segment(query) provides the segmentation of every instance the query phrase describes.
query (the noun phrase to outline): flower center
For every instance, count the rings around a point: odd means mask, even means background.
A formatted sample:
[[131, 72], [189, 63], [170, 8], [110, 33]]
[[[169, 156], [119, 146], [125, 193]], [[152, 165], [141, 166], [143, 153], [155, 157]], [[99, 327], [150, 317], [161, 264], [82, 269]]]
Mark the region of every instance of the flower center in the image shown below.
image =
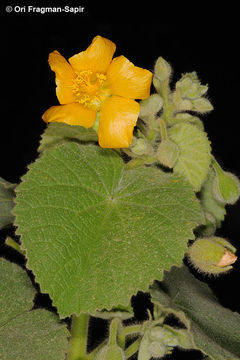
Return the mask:
[[95, 73], [90, 70], [84, 70], [77, 74], [77, 76], [74, 80], [73, 86], [72, 90], [75, 96], [77, 102], [81, 104], [90, 109], [99, 111], [101, 104], [106, 98], [106, 97], [110, 96], [110, 90], [107, 88], [106, 75], [99, 73]]

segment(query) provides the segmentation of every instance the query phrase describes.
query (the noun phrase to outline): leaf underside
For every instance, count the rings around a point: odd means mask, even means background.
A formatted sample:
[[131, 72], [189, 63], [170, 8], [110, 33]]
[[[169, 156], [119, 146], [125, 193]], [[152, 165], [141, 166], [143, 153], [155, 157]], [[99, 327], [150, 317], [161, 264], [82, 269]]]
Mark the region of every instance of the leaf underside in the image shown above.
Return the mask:
[[60, 317], [64, 317], [82, 312], [93, 312], [102, 308], [109, 309], [118, 305], [128, 306], [131, 296], [139, 290], [146, 291], [154, 279], [162, 279], [163, 270], [175, 265], [180, 266], [190, 238], [194, 238], [192, 230], [203, 220], [199, 204], [189, 184], [173, 174], [166, 174], [155, 168], [145, 167], [125, 171], [123, 161], [115, 152], [92, 145], [81, 145], [74, 143], [66, 143], [45, 152], [35, 163], [30, 165], [28, 173], [23, 177], [22, 182], [17, 189], [16, 207], [14, 211], [19, 234], [21, 234], [22, 247], [27, 251], [28, 267], [32, 269], [41, 287], [41, 291], [49, 293], [58, 309]]
[[155, 283], [151, 289], [152, 300], [160, 305], [164, 310], [175, 314], [187, 327], [193, 336], [195, 344], [195, 349], [200, 350], [214, 360], [239, 360], [240, 348], [240, 314], [233, 312], [228, 309], [221, 306], [208, 286], [194, 277], [184, 265], [181, 269], [173, 267], [170, 272], [166, 272], [162, 283]]
[[14, 218], [11, 212], [14, 206], [13, 199], [15, 195], [14, 190], [14, 189], [16, 185], [12, 184], [0, 177], [0, 229], [12, 223], [14, 219]]
[[38, 360], [48, 359], [49, 360], [64, 360], [68, 345], [67, 337], [68, 333], [66, 326], [60, 323], [56, 315], [44, 309], [31, 310], [33, 306], [33, 300], [35, 293], [30, 280], [25, 271], [15, 264], [11, 263], [4, 259], [0, 259], [0, 356], [1, 360], [14, 360], [18, 359], [25, 360], [33, 359]]

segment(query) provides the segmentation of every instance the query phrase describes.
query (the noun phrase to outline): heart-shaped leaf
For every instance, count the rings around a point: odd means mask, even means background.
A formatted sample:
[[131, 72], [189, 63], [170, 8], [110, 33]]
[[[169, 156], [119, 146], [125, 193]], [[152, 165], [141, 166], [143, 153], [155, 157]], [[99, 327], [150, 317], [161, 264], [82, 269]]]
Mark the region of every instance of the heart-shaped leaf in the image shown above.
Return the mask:
[[22, 235], [22, 247], [27, 250], [28, 266], [34, 272], [43, 292], [49, 293], [58, 309], [60, 316], [64, 317], [82, 312], [94, 312], [103, 308], [108, 310], [119, 305], [128, 306], [131, 296], [139, 290], [146, 291], [153, 280], [162, 278], [163, 269], [169, 269], [173, 265], [181, 265], [182, 259], [187, 248], [188, 239], [194, 238], [192, 230], [203, 220], [199, 204], [190, 185], [182, 179], [171, 174], [167, 174], [155, 168], [145, 167], [129, 170], [125, 170], [123, 161], [115, 152], [91, 145], [81, 145], [74, 143], [65, 143], [46, 152], [32, 165], [18, 188], [15, 211], [18, 233]]

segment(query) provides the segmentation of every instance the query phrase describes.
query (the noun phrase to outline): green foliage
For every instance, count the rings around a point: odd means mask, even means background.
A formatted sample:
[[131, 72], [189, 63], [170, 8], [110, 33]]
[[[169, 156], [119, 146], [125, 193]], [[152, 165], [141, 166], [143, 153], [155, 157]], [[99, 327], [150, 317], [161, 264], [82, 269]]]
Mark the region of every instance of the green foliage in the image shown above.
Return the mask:
[[178, 317], [192, 335], [195, 346], [193, 348], [200, 350], [207, 355], [213, 360], [238, 360], [240, 352], [240, 334], [239, 329], [240, 319], [240, 315], [225, 308], [220, 305], [210, 289], [206, 284], [196, 279], [184, 265], [181, 269], [173, 267], [170, 272], [166, 272], [162, 283], [156, 283], [151, 288], [152, 301], [166, 314], [173, 314]]
[[12, 223], [14, 219], [14, 218], [11, 212], [14, 206], [14, 204], [13, 200], [15, 195], [14, 192], [15, 184], [12, 184], [0, 177], [0, 229]]
[[210, 143], [206, 134], [200, 130], [195, 126], [189, 123], [180, 123], [170, 128], [168, 132], [170, 139], [178, 145], [179, 151], [179, 157], [174, 167], [174, 171], [180, 174], [186, 178], [192, 185], [195, 191], [199, 191], [203, 182], [206, 180], [211, 160], [210, 150], [211, 152]]
[[18, 266], [1, 258], [0, 261], [0, 351], [0, 358], [3, 360], [14, 360], [18, 359], [25, 360], [33, 359], [40, 360], [44, 359], [53, 360], [64, 360], [67, 349], [67, 340], [68, 332], [65, 325], [60, 323], [56, 315], [43, 309], [38, 309], [32, 310], [35, 293], [30, 281], [27, 276], [26, 272]]
[[96, 142], [97, 140], [97, 133], [91, 128], [85, 128], [81, 126], [73, 126], [63, 123], [59, 123], [50, 123], [42, 135], [39, 148], [39, 152], [42, 152], [50, 148], [62, 143], [72, 141], [79, 142], [77, 143]]
[[[138, 352], [138, 360], [148, 360], [170, 355], [175, 347], [186, 349], [198, 349], [211, 360], [240, 360], [240, 336], [239, 331], [240, 315], [222, 307], [206, 284], [194, 278], [182, 263], [185, 254], [198, 271], [216, 274], [229, 270], [236, 259], [236, 249], [226, 240], [213, 235], [226, 214], [225, 205], [235, 203], [239, 197], [240, 183], [236, 176], [223, 170], [211, 154], [211, 147], [201, 119], [192, 112], [202, 114], [214, 109], [206, 96], [208, 85], [202, 85], [195, 72], [184, 74], [176, 83], [174, 89], [170, 89], [172, 67], [160, 56], [154, 66], [153, 83], [157, 92], [140, 102], [140, 114], [131, 146], [127, 149], [105, 150], [96, 145], [99, 114], [93, 129], [53, 122], [44, 130], [38, 150], [41, 156], [30, 167], [17, 188], [0, 177], [0, 228], [14, 222], [21, 237], [21, 245], [9, 236], [4, 243], [23, 254], [27, 260], [27, 268], [31, 269], [42, 292], [49, 294], [61, 318], [72, 316], [71, 335], [69, 347], [67, 341], [68, 332], [55, 315], [43, 309], [33, 309], [33, 300], [35, 293], [25, 272], [16, 265], [0, 258], [0, 358], [4, 360], [27, 359], [65, 360], [67, 351], [68, 360], [126, 360]], [[124, 324], [124, 320], [134, 318], [130, 300], [139, 290], [148, 291], [149, 286], [157, 279], [150, 289], [154, 306], [154, 316], [140, 324]], [[108, 338], [89, 353], [87, 344], [90, 316], [102, 318], [109, 321]], [[184, 326], [169, 325], [166, 321], [169, 314], [174, 314]], [[127, 343], [133, 335], [135, 340]]]
[[192, 230], [203, 220], [198, 202], [190, 186], [180, 178], [170, 174], [166, 174], [155, 168], [143, 167], [125, 171], [123, 161], [115, 152], [88, 145], [88, 146], [66, 143], [47, 152], [31, 165], [17, 190], [16, 207], [14, 211], [23, 247], [27, 252], [28, 266], [34, 272], [43, 292], [48, 292], [62, 317], [83, 311], [93, 312], [103, 308], [109, 309], [120, 304], [127, 306], [131, 296], [139, 290], [147, 290], [150, 283], [156, 278], [161, 279], [163, 269], [169, 269], [173, 265], [180, 265], [187, 247], [187, 240], [194, 237]]

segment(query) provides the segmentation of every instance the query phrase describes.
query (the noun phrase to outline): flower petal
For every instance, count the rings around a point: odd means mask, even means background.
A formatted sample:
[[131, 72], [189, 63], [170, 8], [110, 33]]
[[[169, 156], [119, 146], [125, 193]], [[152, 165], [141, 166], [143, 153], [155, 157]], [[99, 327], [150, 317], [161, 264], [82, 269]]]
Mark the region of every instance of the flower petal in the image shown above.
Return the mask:
[[92, 127], [96, 119], [97, 112], [86, 108], [80, 104], [76, 103], [69, 104], [50, 107], [43, 115], [42, 118], [46, 123], [51, 122], [62, 122], [71, 125], [78, 125], [82, 126], [86, 128]]
[[84, 70], [90, 70], [101, 73], [105, 73], [112, 59], [112, 57], [116, 49], [116, 45], [111, 41], [107, 39], [100, 36], [96, 36], [93, 40], [91, 44], [86, 50], [79, 53], [68, 59], [73, 68], [76, 72], [80, 72]]
[[56, 91], [56, 93], [57, 97], [61, 105], [62, 104], [66, 104], [74, 102], [74, 95], [72, 91], [72, 89], [73, 81], [76, 76], [76, 75], [70, 64], [67, 61], [58, 51], [53, 51], [49, 56], [49, 64], [53, 72], [54, 71], [56, 75], [55, 81], [57, 86]]
[[133, 132], [134, 127], [136, 124], [138, 116], [140, 109], [140, 105], [136, 101], [116, 96], [112, 96], [104, 102], [100, 111], [99, 126], [98, 134], [100, 146], [104, 148], [128, 148], [132, 142]]
[[107, 77], [109, 84], [111, 90], [113, 95], [117, 95], [132, 99], [144, 99], [150, 96], [150, 89], [152, 78], [152, 73], [149, 71], [133, 65], [125, 56], [120, 56], [113, 59], [107, 71]]

